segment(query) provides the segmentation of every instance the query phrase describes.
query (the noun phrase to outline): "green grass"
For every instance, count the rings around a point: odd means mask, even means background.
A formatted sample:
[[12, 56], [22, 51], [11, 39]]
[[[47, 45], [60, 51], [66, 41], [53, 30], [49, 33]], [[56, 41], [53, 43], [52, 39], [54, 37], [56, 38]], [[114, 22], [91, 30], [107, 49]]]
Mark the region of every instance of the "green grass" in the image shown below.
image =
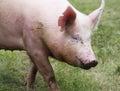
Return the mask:
[[[68, 65], [64, 63], [59, 62], [51, 58], [50, 59], [52, 65], [54, 69], [57, 81], [60, 87], [61, 91], [120, 91], [120, 10], [119, 3], [120, 5], [120, 0], [105, 0], [106, 2], [106, 6], [99, 25], [97, 30], [94, 31], [92, 39], [92, 43], [94, 51], [99, 62], [98, 66], [87, 71], [82, 69], [73, 67]], [[29, 59], [27, 55], [23, 52], [14, 51], [12, 52], [8, 51], [6, 52], [2, 50], [1, 52], [0, 50], [0, 91], [24, 91], [27, 89], [24, 85], [25, 78], [27, 74], [29, 66]], [[100, 2], [100, 0], [69, 0], [77, 9], [84, 13], [88, 14], [99, 6]], [[38, 73], [37, 78], [35, 85], [35, 91], [48, 91], [47, 86], [42, 77]]]

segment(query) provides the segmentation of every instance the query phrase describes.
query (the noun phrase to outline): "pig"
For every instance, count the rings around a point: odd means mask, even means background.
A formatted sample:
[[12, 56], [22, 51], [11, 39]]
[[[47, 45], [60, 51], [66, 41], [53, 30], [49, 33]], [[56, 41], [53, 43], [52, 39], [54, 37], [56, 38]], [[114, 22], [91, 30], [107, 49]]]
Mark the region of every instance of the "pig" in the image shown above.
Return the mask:
[[0, 0], [0, 49], [11, 50], [22, 50], [26, 51], [26, 52], [30, 58], [30, 67], [29, 72], [27, 78], [27, 87], [28, 89], [33, 87], [33, 83], [35, 82], [35, 77], [38, 70], [47, 83], [50, 91], [60, 91], [60, 90], [55, 79], [55, 77], [53, 69], [48, 59], [49, 55], [50, 56], [54, 58], [63, 62], [65, 62], [73, 66], [82, 68], [86, 70], [96, 66], [98, 63], [96, 60], [94, 53], [91, 46], [91, 38], [92, 32], [94, 29], [98, 24], [105, 5], [103, 0], [99, 8], [87, 15], [80, 12], [76, 9], [66, 0]]

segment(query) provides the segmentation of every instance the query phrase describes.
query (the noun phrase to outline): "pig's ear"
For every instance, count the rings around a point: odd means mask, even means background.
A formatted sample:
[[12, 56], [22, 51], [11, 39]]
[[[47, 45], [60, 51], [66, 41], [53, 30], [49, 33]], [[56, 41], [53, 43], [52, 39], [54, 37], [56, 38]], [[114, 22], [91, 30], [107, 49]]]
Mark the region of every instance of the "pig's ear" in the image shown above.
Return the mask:
[[105, 1], [103, 0], [102, 1], [100, 7], [88, 15], [92, 21], [92, 27], [95, 28], [98, 24], [101, 17], [101, 15], [103, 11], [105, 5]]
[[60, 16], [58, 22], [58, 26], [61, 26], [61, 31], [63, 31], [67, 29], [67, 27], [73, 24], [76, 18], [76, 14], [74, 10], [73, 10], [69, 5], [65, 11], [64, 10], [63, 16]]

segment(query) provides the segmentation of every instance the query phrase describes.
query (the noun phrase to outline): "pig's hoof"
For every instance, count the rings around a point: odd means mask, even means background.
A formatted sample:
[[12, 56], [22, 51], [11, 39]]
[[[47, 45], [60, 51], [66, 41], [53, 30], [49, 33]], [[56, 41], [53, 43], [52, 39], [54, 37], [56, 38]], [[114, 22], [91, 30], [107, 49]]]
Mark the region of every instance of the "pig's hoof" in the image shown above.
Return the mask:
[[34, 89], [34, 85], [29, 83], [26, 81], [24, 85], [26, 86], [26, 91], [36, 91]]
[[26, 87], [26, 91], [35, 91], [33, 84], [32, 86], [28, 86]]

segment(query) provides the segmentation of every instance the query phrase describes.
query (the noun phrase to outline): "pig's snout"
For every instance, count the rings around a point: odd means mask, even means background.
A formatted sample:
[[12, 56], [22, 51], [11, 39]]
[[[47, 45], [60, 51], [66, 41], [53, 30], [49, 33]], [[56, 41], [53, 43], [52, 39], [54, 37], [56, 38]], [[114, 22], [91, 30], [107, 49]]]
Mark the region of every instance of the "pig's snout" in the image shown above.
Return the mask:
[[89, 68], [94, 67], [99, 63], [95, 60], [91, 60], [93, 61], [86, 61], [84, 64], [81, 60], [80, 63], [80, 67], [84, 69], [91, 69]]
[[92, 67], [94, 67], [99, 63], [95, 60], [89, 60], [91, 61], [85, 60], [85, 61], [78, 59], [80, 63], [80, 67], [87, 70], [91, 68]]

